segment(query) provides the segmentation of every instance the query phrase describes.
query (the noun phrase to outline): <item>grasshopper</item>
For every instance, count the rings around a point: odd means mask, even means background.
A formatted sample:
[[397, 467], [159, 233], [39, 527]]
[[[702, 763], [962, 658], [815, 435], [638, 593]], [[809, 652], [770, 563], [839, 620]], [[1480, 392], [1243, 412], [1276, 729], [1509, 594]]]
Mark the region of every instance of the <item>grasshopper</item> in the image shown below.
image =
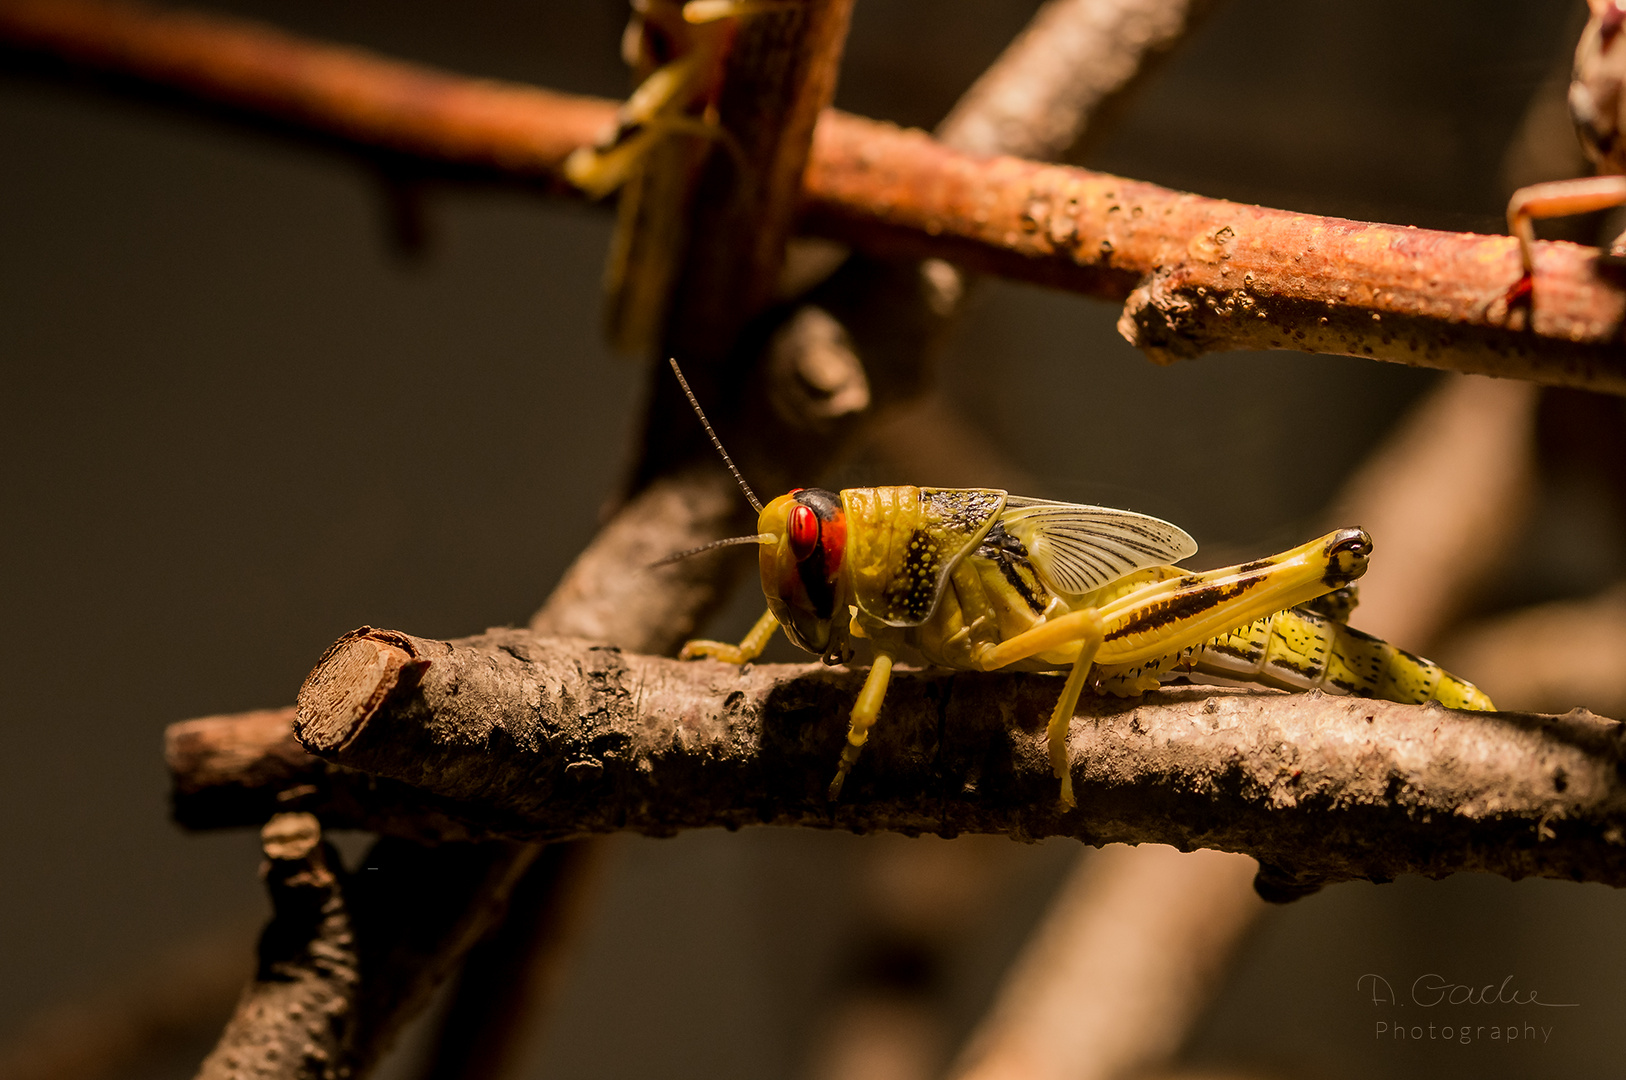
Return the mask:
[[739, 644], [700, 640], [688, 641], [679, 656], [744, 664], [758, 657], [779, 627], [793, 643], [832, 665], [866, 657], [870, 670], [851, 711], [847, 740], [827, 794], [836, 800], [878, 716], [897, 661], [971, 671], [1068, 671], [1047, 729], [1049, 756], [1064, 809], [1076, 805], [1067, 758], [1067, 730], [1083, 689], [1133, 696], [1187, 672], [1284, 689], [1320, 691], [1477, 710], [1494, 708], [1486, 694], [1430, 662], [1346, 626], [1352, 584], [1367, 568], [1373, 541], [1361, 528], [1340, 529], [1273, 557], [1197, 574], [1172, 565], [1198, 551], [1194, 539], [1169, 522], [1130, 511], [1017, 496], [1000, 489], [897, 487], [792, 490], [763, 506], [727, 454], [674, 360], [671, 365], [708, 434], [758, 515], [757, 532], [683, 552], [664, 561], [731, 544], [756, 544], [767, 610]]
[[[1577, 46], [1568, 98], [1571, 117], [1584, 151], [1601, 174], [1591, 177], [1534, 184], [1513, 193], [1507, 211], [1509, 232], [1519, 240], [1522, 276], [1507, 293], [1509, 303], [1528, 299], [1532, 293], [1535, 270], [1533, 220], [1591, 212], [1626, 204], [1626, 143], [1626, 33], [1626, 0], [1588, 0], [1591, 15]], [[1610, 254], [1621, 255], [1624, 236], [1615, 239]]]

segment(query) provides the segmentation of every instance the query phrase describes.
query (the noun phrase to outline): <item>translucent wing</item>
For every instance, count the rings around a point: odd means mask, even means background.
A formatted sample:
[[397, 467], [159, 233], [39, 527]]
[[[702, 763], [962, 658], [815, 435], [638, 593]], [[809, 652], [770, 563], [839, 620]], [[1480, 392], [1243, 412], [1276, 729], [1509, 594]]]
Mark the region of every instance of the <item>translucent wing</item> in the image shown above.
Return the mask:
[[1019, 539], [1026, 549], [1030, 563], [1044, 584], [1061, 595], [1087, 594], [1142, 568], [1176, 562], [1197, 552], [1197, 543], [1180, 528], [1157, 518], [1113, 508], [1037, 500], [1010, 495], [1000, 519], [1007, 532]]

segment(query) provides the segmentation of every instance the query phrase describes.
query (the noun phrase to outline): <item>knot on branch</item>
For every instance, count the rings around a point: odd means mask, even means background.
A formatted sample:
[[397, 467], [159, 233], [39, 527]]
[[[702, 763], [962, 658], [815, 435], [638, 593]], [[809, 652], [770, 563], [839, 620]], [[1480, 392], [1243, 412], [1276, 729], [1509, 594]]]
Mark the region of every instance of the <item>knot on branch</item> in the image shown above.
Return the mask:
[[1118, 333], [1130, 344], [1142, 350], [1151, 361], [1163, 365], [1199, 357], [1210, 348], [1202, 336], [1199, 304], [1181, 288], [1181, 275], [1168, 268], [1159, 267], [1131, 292], [1126, 301], [1117, 324]]

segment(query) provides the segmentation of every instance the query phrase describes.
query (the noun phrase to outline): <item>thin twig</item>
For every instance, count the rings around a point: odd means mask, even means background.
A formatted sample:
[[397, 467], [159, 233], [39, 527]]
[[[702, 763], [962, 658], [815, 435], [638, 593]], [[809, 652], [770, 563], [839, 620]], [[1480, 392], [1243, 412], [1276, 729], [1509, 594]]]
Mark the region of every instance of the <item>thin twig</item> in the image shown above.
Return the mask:
[[614, 119], [614, 103], [549, 91], [517, 83], [480, 80], [383, 57], [360, 48], [323, 43], [240, 18], [194, 11], [164, 9], [126, 0], [7, 0], [0, 4], [0, 42], [51, 55], [91, 69], [125, 75], [363, 146], [549, 183], [566, 190], [559, 176], [564, 160], [576, 147], [593, 141]]
[[1084, 141], [1096, 142], [1102, 134], [1101, 114], [1144, 81], [1159, 59], [1183, 40], [1211, 0], [1047, 0], [1020, 35], [961, 98], [935, 131], [939, 141], [963, 152], [985, 156], [1006, 155], [1041, 160], [1058, 160], [1078, 154]]
[[[1154, 359], [1168, 361], [1222, 349], [1287, 349], [1348, 355], [1626, 394], [1625, 291], [1599, 269], [1595, 250], [1564, 243], [1539, 244], [1534, 305], [1509, 308], [1504, 298], [1520, 273], [1513, 239], [1348, 221], [1240, 205], [1078, 169], [956, 153], [924, 135], [837, 113], [825, 113], [818, 125], [804, 188], [804, 227], [881, 256], [946, 259], [973, 269], [1128, 303], [1121, 330]], [[0, 39], [102, 69], [125, 73], [359, 143], [534, 179], [553, 176], [565, 150], [611, 121], [614, 107], [493, 81], [467, 79], [299, 39], [236, 21], [162, 15], [115, 0], [8, 0], [0, 6]]]
[[1300, 882], [1476, 870], [1626, 884], [1626, 786], [1620, 724], [1579, 711], [1560, 717], [1471, 713], [1358, 699], [1200, 689], [1162, 690], [1137, 701], [1094, 700], [1074, 719], [1069, 740], [1080, 811], [1060, 813], [1044, 749], [1044, 724], [1059, 687], [1043, 675], [925, 673], [900, 677], [842, 802], [830, 805], [823, 796], [861, 673], [798, 665], [766, 665], [743, 670], [715, 663], [683, 663], [509, 630], [449, 644], [365, 629], [336, 642], [301, 691], [299, 734], [309, 749], [345, 765], [407, 782], [455, 802], [470, 824], [501, 835], [543, 840], [627, 829], [661, 835], [687, 827], [764, 823], [939, 833], [992, 832], [1244, 851]]

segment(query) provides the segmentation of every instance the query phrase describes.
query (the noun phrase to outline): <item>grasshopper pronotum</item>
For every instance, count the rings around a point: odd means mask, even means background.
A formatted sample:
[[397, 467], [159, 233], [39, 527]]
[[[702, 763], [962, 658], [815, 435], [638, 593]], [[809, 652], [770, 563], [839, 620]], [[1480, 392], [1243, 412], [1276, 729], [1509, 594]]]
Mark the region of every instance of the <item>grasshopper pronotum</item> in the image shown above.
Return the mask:
[[1171, 523], [1129, 511], [1014, 496], [1002, 490], [899, 487], [794, 490], [763, 505], [731, 462], [674, 360], [671, 366], [716, 447], [758, 514], [758, 532], [673, 555], [671, 560], [722, 545], [756, 543], [767, 610], [739, 644], [690, 640], [680, 655], [742, 664], [759, 656], [779, 626], [793, 643], [832, 664], [867, 658], [871, 668], [851, 713], [848, 737], [828, 794], [836, 799], [880, 711], [895, 660], [964, 670], [1069, 671], [1048, 726], [1049, 753], [1064, 807], [1075, 805], [1067, 759], [1067, 727], [1085, 686], [1122, 695], [1141, 693], [1186, 672], [1286, 689], [1304, 689], [1479, 710], [1494, 708], [1484, 693], [1434, 664], [1346, 626], [1347, 608], [1327, 615], [1301, 606], [1348, 587], [1367, 567], [1373, 541], [1359, 528], [1340, 529], [1276, 556], [1197, 574], [1171, 565], [1198, 550], [1192, 538]]

